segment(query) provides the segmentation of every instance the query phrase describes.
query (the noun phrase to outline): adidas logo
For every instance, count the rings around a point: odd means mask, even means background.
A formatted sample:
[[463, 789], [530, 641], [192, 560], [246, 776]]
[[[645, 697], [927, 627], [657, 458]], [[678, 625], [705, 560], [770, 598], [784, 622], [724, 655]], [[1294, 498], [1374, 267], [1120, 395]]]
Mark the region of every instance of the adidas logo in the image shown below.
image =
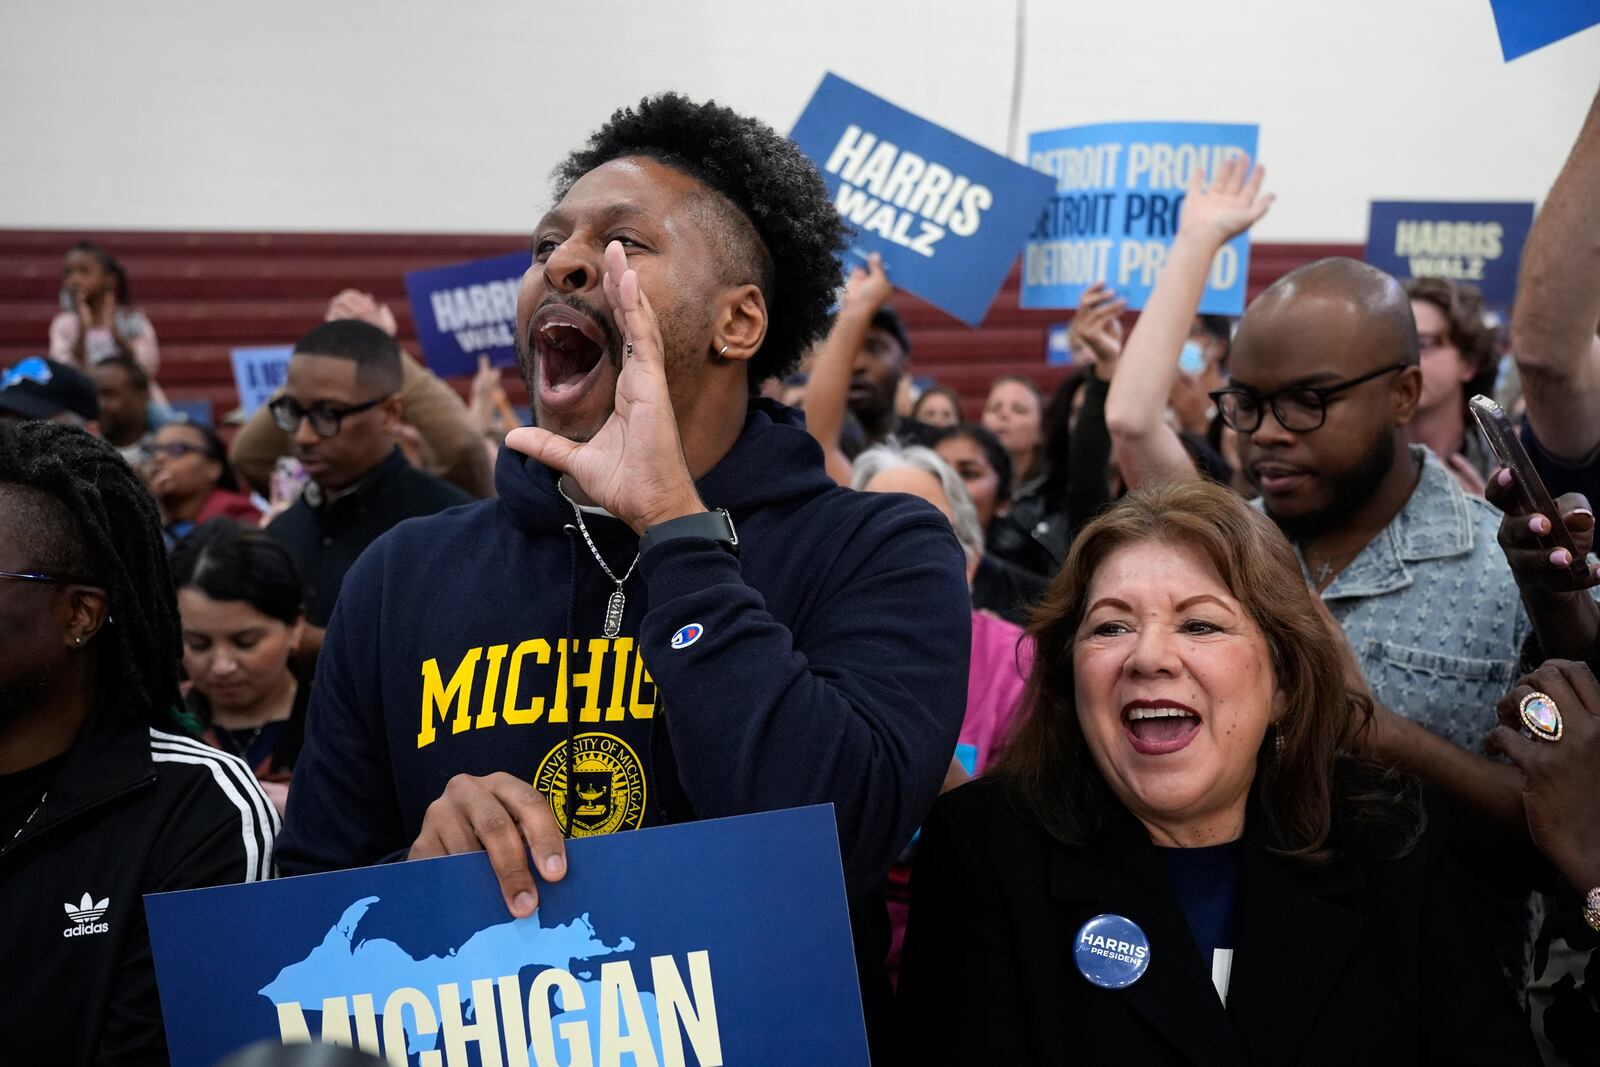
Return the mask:
[[109, 924], [99, 921], [109, 906], [109, 898], [102, 898], [97, 903], [87, 891], [76, 905], [70, 902], [63, 905], [66, 915], [77, 925], [63, 930], [63, 937], [67, 938], [104, 933], [109, 930]]

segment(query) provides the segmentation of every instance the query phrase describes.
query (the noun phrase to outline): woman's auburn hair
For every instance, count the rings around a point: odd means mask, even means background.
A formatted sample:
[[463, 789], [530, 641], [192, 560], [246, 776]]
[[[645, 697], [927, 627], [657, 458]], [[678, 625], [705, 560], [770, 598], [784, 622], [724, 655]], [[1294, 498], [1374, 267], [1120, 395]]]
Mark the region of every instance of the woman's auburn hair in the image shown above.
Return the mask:
[[1265, 837], [1274, 851], [1314, 864], [1328, 863], [1340, 852], [1336, 831], [1372, 821], [1399, 829], [1399, 852], [1407, 851], [1421, 829], [1414, 785], [1399, 775], [1366, 769], [1359, 777], [1368, 783], [1358, 791], [1341, 788], [1335, 764], [1374, 715], [1371, 699], [1347, 686], [1339, 654], [1290, 545], [1271, 521], [1224, 486], [1198, 478], [1147, 484], [1124, 497], [1083, 529], [1028, 628], [1037, 649], [1020, 720], [997, 769], [1019, 808], [1062, 844], [1082, 845], [1099, 832], [1118, 802], [1092, 758], [1078, 719], [1075, 701], [1074, 652], [1093, 576], [1112, 553], [1128, 545], [1152, 542], [1191, 547], [1208, 560], [1263, 634], [1286, 711], [1262, 744], [1252, 788], [1252, 817], [1264, 820]]

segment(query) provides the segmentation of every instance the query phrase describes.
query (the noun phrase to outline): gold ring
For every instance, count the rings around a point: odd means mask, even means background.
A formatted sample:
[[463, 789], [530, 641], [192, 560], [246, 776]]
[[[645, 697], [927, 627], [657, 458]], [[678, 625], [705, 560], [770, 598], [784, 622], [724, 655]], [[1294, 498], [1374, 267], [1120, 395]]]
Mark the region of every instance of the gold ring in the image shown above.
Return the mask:
[[1519, 713], [1526, 735], [1550, 742], [1560, 741], [1563, 733], [1563, 721], [1555, 701], [1546, 694], [1533, 690], [1521, 699]]

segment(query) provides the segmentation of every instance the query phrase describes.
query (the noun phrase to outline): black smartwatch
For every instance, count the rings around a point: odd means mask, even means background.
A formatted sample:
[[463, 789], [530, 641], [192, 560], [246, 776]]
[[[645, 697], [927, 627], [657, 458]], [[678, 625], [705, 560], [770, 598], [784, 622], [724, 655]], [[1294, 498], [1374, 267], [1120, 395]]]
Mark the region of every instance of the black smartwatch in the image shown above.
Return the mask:
[[702, 538], [716, 541], [732, 555], [738, 556], [739, 539], [730, 516], [725, 509], [718, 508], [710, 511], [684, 516], [647, 528], [639, 543], [639, 550], [641, 554], [664, 542], [681, 538]]

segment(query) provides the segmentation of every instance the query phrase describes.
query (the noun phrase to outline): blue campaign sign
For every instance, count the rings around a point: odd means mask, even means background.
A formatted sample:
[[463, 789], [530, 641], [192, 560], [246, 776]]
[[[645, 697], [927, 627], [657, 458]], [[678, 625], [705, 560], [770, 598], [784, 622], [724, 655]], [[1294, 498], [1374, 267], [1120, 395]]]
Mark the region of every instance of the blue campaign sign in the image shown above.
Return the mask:
[[293, 352], [293, 345], [235, 348], [230, 352], [239, 405], [246, 417], [250, 416], [272, 397], [284, 383], [289, 361]]
[[1600, 5], [1593, 0], [1490, 0], [1504, 57], [1507, 62], [1600, 23]]
[[1049, 193], [1050, 182], [1025, 167], [884, 100], [831, 73], [826, 75], [790, 134], [794, 143], [817, 164], [842, 216], [853, 230], [850, 260], [864, 262], [873, 251], [882, 254], [891, 282], [974, 326], [982, 321]]
[[492, 367], [515, 366], [516, 298], [521, 279], [533, 261], [526, 251], [456, 265], [408, 272], [405, 281], [417, 334], [427, 363], [437, 376], [446, 377], [476, 373], [480, 354], [489, 356]]
[[1374, 201], [1371, 206], [1365, 261], [1399, 278], [1441, 277], [1456, 282], [1468, 282], [1480, 288], [1486, 303], [1505, 312], [1513, 301], [1520, 256], [1535, 214], [1533, 202], [1424, 202]]
[[1047, 331], [1047, 366], [1071, 366], [1072, 356], [1069, 323], [1052, 324]]
[[[1025, 250], [1021, 304], [1024, 308], [1076, 308], [1086, 287], [1103, 280], [1135, 310], [1144, 308], [1175, 234], [1180, 210], [1191, 172], [1199, 167], [1208, 177], [1232, 154], [1257, 155], [1258, 127], [1253, 125], [1162, 122], [1096, 124], [1030, 134], [1028, 152], [1031, 167], [1054, 176], [1055, 193], [1035, 225]], [[1225, 245], [1216, 256], [1198, 311], [1236, 316], [1244, 309], [1249, 257], [1248, 232]]]
[[352, 1043], [394, 1063], [535, 1067], [606, 1064], [675, 1067], [691, 1064], [860, 1065], [869, 1063], [833, 810], [827, 805], [570, 840], [568, 877], [542, 887], [539, 911], [527, 920], [510, 919], [487, 859], [482, 853], [250, 884], [148, 896], [146, 906], [173, 1065], [210, 1065], [232, 1050], [261, 1039]]

